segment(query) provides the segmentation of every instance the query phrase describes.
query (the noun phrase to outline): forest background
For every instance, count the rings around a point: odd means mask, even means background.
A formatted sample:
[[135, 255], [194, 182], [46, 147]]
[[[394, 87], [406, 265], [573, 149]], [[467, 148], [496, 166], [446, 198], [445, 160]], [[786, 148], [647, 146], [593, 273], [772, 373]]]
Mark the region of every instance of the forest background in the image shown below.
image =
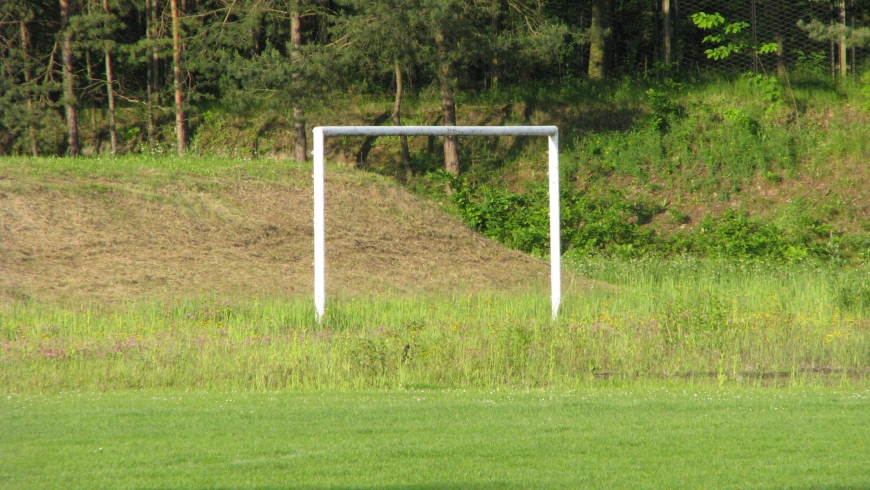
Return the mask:
[[[558, 124], [562, 133], [564, 241], [568, 253], [622, 256], [679, 255], [863, 264], [870, 252], [870, 206], [866, 205], [867, 112], [870, 107], [870, 76], [865, 76], [870, 2], [863, 0], [591, 0], [25, 0], [0, 4], [0, 154], [93, 156], [126, 154], [194, 154], [304, 161], [310, 148], [305, 131], [319, 124]], [[426, 141], [350, 139], [335, 142], [330, 157], [352, 166], [393, 176], [410, 188], [437, 201], [482, 233], [523, 251], [544, 255], [547, 246], [546, 191], [539, 160], [544, 150], [526, 138]]]

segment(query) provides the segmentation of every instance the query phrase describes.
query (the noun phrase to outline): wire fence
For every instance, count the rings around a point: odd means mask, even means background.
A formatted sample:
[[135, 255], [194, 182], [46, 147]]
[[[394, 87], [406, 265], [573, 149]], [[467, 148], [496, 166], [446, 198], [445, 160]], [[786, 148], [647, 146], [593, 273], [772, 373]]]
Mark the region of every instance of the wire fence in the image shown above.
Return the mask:
[[[862, 0], [671, 0], [674, 12], [675, 59], [685, 68], [694, 68], [700, 71], [717, 70], [736, 72], [768, 72], [784, 68], [834, 76], [841, 73], [858, 73], [868, 53], [867, 49], [849, 46], [842, 49], [836, 40], [815, 41], [797, 24], [801, 21], [808, 23], [814, 20], [829, 25], [845, 23], [847, 27], [864, 26], [870, 1]], [[749, 24], [746, 34], [753, 44], [777, 43], [777, 52], [765, 55], [757, 55], [749, 48], [720, 60], [709, 59], [704, 51], [712, 46], [701, 41], [709, 33], [697, 28], [690, 17], [697, 12], [718, 13], [724, 17], [727, 23], [742, 22]]]

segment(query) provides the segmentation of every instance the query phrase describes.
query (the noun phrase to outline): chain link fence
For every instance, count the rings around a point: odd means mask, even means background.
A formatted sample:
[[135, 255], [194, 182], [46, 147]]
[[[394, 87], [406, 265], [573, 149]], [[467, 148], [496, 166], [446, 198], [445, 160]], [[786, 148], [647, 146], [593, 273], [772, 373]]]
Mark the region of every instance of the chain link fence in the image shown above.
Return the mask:
[[[798, 26], [799, 20], [808, 23], [814, 20], [829, 26], [845, 23], [846, 27], [870, 27], [870, 0], [611, 0], [606, 3], [610, 20], [609, 65], [613, 74], [633, 74], [646, 71], [665, 61], [677, 62], [682, 69], [706, 73], [713, 72], [736, 73], [774, 73], [783, 68], [796, 72], [835, 77], [840, 76], [841, 56], [845, 64], [845, 74], [861, 74], [863, 68], [870, 68], [870, 48], [859, 46], [847, 46], [844, 54], [836, 40], [819, 41], [811, 39], [807, 32]], [[744, 22], [749, 25], [742, 34], [750, 44], [777, 43], [777, 53], [756, 56], [752, 49], [744, 49], [723, 59], [709, 59], [705, 51], [717, 45], [703, 42], [704, 37], [714, 32], [700, 29], [692, 22], [692, 15], [701, 12], [709, 14], [719, 13], [727, 23]], [[588, 29], [591, 24], [593, 0], [579, 0], [566, 18], [571, 24]], [[588, 57], [588, 45], [576, 51], [576, 66], [585, 67]]]
[[[845, 23], [849, 27], [864, 26], [870, 1], [861, 0], [669, 0], [673, 4], [675, 59], [685, 68], [701, 71], [718, 70], [733, 72], [745, 72], [768, 73], [785, 68], [811, 74], [836, 76], [841, 73], [859, 73], [869, 51], [861, 47], [847, 46], [843, 50], [835, 40], [815, 41], [797, 24], [801, 21], [808, 23], [814, 20], [829, 25]], [[709, 59], [704, 52], [714, 46], [702, 40], [710, 33], [695, 26], [691, 17], [697, 12], [718, 13], [724, 17], [727, 23], [746, 22], [749, 26], [745, 33], [752, 44], [777, 43], [777, 53], [756, 56], [752, 49], [745, 49], [722, 60]]]

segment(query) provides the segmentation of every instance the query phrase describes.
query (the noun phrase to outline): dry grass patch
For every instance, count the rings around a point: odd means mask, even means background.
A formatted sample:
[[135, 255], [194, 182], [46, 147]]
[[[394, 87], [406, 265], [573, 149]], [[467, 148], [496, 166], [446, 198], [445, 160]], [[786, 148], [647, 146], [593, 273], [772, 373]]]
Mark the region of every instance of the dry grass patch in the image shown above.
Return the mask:
[[[264, 179], [237, 169], [205, 175], [147, 167], [106, 175], [47, 170], [40, 160], [0, 162], [0, 292], [7, 300], [32, 298], [43, 301], [114, 302], [151, 298], [166, 299], [194, 297], [206, 294], [271, 297], [310, 295], [313, 280], [312, 207], [310, 168], [275, 163], [274, 175]], [[546, 290], [550, 268], [544, 262], [510, 250], [475, 233], [430, 203], [424, 202], [380, 177], [333, 167], [329, 172], [327, 187], [327, 225], [328, 291], [332, 295], [453, 293], [472, 285], [476, 291]]]

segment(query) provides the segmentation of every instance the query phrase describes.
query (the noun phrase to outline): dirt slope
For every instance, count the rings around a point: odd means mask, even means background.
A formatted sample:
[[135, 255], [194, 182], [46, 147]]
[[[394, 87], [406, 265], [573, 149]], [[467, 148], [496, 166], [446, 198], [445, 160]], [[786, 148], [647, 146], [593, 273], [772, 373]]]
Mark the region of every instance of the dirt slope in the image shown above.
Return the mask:
[[[204, 295], [277, 297], [312, 294], [312, 215], [310, 170], [284, 168], [270, 178], [251, 177], [239, 172], [213, 177], [145, 169], [114, 177], [100, 177], [79, 173], [36, 172], [32, 167], [0, 166], [0, 298], [108, 302], [150, 298], [184, 298]], [[533, 287], [547, 288], [549, 269], [547, 264], [501, 246], [474, 233], [453, 218], [379, 177], [333, 168], [327, 182], [327, 288], [331, 295], [444, 293], [473, 289], [505, 291]]]

